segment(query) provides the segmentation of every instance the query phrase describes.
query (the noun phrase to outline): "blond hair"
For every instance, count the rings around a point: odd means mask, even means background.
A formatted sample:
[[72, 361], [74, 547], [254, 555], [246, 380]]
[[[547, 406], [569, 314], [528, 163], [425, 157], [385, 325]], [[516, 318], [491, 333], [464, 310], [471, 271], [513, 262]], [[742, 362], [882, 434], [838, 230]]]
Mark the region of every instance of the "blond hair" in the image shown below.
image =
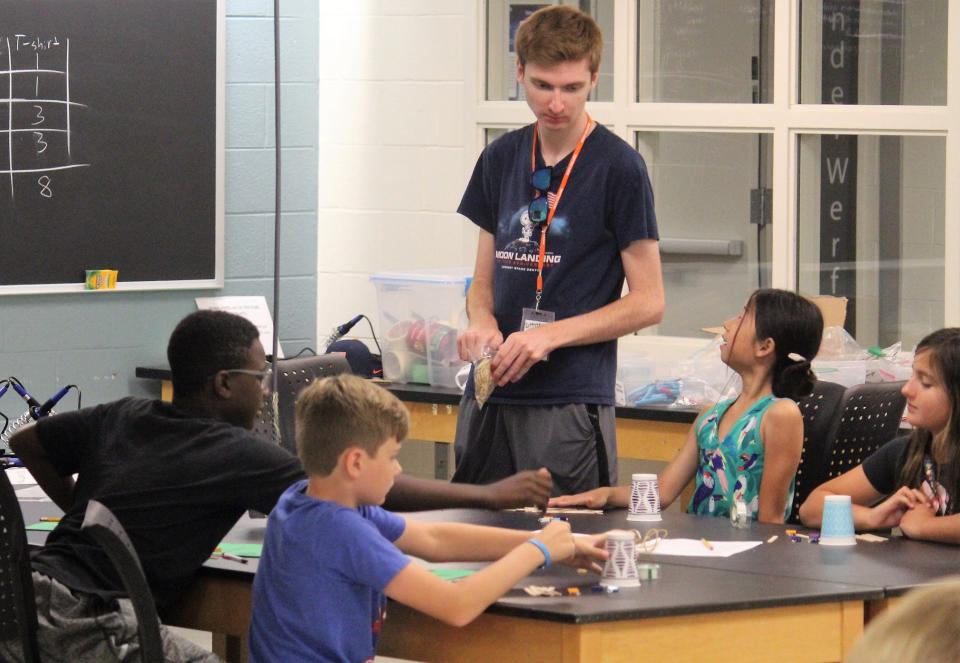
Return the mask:
[[941, 580], [937, 585], [912, 591], [898, 605], [882, 614], [868, 625], [863, 636], [855, 645], [845, 663], [952, 663], [960, 660], [960, 575]]
[[521, 66], [531, 62], [541, 65], [555, 65], [564, 62], [579, 61], [587, 57], [590, 72], [594, 75], [598, 72], [602, 55], [603, 39], [600, 28], [591, 16], [573, 7], [562, 5], [553, 5], [541, 9], [533, 13], [519, 25], [515, 37], [515, 49]]
[[375, 455], [379, 447], [391, 437], [401, 442], [409, 431], [409, 415], [399, 399], [382, 387], [353, 375], [345, 374], [318, 380], [302, 392], [296, 403], [296, 439], [297, 451], [306, 472], [312, 475], [327, 476], [333, 471], [342, 452], [351, 447], [359, 447], [371, 456]]

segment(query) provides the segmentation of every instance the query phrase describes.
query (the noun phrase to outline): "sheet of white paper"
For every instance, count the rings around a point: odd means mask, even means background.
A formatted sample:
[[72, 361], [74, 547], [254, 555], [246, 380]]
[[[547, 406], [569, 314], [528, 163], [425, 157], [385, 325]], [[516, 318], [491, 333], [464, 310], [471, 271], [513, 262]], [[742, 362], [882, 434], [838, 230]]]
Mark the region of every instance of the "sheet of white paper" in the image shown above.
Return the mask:
[[33, 485], [37, 483], [28, 470], [22, 467], [8, 468], [6, 472], [7, 477], [12, 485]]
[[[195, 299], [198, 309], [207, 309], [227, 311], [245, 318], [256, 326], [260, 334], [260, 340], [267, 354], [272, 353], [274, 327], [270, 311], [264, 296], [223, 296], [221, 297], [199, 297]], [[278, 345], [278, 358], [284, 358], [282, 347]]]
[[516, 508], [503, 509], [506, 511], [513, 511], [531, 513], [544, 513], [547, 515], [572, 514], [579, 514], [600, 515], [604, 513], [602, 510], [579, 508], [572, 508], [550, 507], [545, 511], [537, 507], [518, 507]]
[[21, 500], [49, 500], [49, 498], [43, 490], [38, 486], [33, 486], [28, 488], [22, 488], [15, 491], [18, 499]]
[[728, 557], [751, 549], [762, 544], [762, 541], [709, 541], [714, 550], [708, 549], [700, 539], [666, 538], [660, 540], [652, 554], [693, 557]]

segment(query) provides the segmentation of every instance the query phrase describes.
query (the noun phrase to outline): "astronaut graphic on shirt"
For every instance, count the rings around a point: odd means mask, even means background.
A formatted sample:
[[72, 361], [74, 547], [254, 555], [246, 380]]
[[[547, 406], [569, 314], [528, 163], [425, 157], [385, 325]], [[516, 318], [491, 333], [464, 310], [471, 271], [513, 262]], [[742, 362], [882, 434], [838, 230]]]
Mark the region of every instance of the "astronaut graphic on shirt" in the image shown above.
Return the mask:
[[527, 210], [523, 210], [520, 216], [520, 230], [521, 236], [513, 240], [504, 247], [505, 251], [513, 252], [514, 256], [526, 254], [537, 254], [539, 250], [539, 246], [537, 242], [532, 239], [534, 229], [534, 225], [530, 218]]

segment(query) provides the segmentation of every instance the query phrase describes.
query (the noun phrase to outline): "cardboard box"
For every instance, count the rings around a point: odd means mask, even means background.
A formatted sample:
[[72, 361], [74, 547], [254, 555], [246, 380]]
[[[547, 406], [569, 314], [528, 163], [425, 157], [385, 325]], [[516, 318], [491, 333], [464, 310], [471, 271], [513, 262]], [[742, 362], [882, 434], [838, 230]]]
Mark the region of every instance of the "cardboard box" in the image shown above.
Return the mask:
[[836, 326], [842, 327], [845, 323], [847, 304], [848, 298], [825, 295], [820, 295], [816, 296], [807, 296], [806, 298], [816, 304], [820, 310], [823, 317], [824, 324], [824, 328]]

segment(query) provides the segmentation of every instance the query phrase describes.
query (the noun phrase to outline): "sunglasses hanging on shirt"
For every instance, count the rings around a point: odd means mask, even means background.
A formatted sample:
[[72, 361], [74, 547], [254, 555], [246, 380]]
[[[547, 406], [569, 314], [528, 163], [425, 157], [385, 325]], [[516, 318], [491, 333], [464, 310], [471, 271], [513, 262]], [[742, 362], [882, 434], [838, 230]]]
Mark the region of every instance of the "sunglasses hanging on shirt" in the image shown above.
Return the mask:
[[552, 167], [547, 166], [534, 171], [531, 176], [531, 183], [536, 192], [534, 198], [528, 207], [528, 214], [530, 221], [536, 224], [544, 223], [548, 220], [549, 210], [548, 193], [550, 184], [552, 179]]

